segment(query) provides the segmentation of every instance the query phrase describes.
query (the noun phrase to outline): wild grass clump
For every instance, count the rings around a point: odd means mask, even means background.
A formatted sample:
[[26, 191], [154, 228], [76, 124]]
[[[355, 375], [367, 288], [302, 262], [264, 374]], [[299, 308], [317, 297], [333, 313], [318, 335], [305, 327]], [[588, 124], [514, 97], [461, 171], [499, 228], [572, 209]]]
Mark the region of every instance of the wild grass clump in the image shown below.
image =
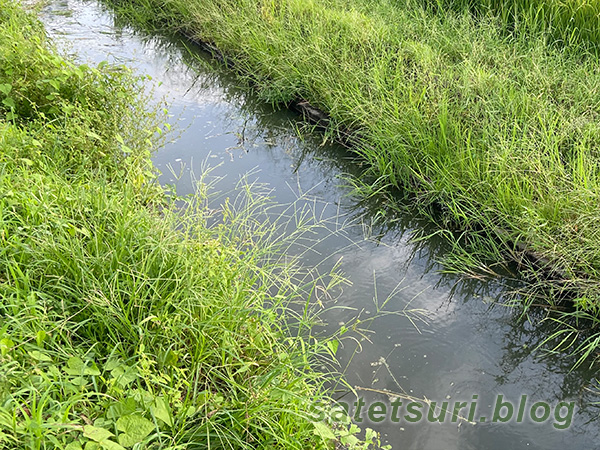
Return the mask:
[[[558, 47], [546, 32], [522, 29], [514, 34], [507, 27], [508, 20], [490, 6], [476, 15], [464, 8], [430, 8], [422, 2], [382, 0], [259, 0], [182, 1], [120, 0], [118, 9], [148, 24], [180, 32], [199, 41], [209, 41], [233, 61], [236, 69], [268, 101], [282, 105], [302, 98], [330, 115], [332, 130], [353, 130], [357, 150], [371, 166], [363, 181], [363, 192], [381, 192], [387, 185], [408, 193], [424, 214], [429, 214], [444, 230], [459, 231], [469, 251], [454, 258], [455, 264], [471, 267], [517, 260], [536, 288], [526, 298], [533, 299], [542, 291], [550, 306], [570, 297], [578, 309], [588, 313], [600, 303], [600, 219], [597, 207], [600, 201], [600, 101], [600, 72], [596, 58], [578, 39], [565, 39]], [[589, 24], [577, 30], [596, 33], [596, 11], [588, 13]], [[561, 31], [553, 18], [547, 27]], [[558, 5], [558, 2], [534, 2], [538, 5]]]
[[449, 9], [458, 12], [467, 11], [478, 17], [491, 13], [499, 18], [504, 29], [513, 36], [523, 39], [535, 34], [545, 39], [549, 45], [564, 48], [578, 46], [597, 55], [600, 50], [600, 3], [594, 0], [425, 0], [424, 4], [436, 10], [444, 11]]
[[[272, 234], [282, 223], [259, 221], [254, 214], [268, 211], [268, 197], [248, 187], [232, 205], [226, 201], [218, 212], [207, 209], [205, 189], [188, 201], [169, 198], [155, 182], [149, 155], [156, 144], [158, 116], [148, 112], [144, 97], [138, 94], [142, 83], [123, 67], [75, 65], [58, 56], [47, 42], [38, 23], [8, 0], [0, 2], [0, 197], [0, 449], [121, 450], [125, 448], [198, 449], [283, 449], [332, 448], [332, 438], [366, 448], [349, 430], [312, 422], [311, 405], [328, 399], [323, 386], [334, 377], [312, 369], [333, 356], [333, 340], [312, 336], [313, 312], [310, 294], [317, 284], [336, 284], [339, 277], [319, 278], [296, 270], [278, 256], [277, 250], [291, 244]], [[306, 212], [289, 219], [311, 225]], [[302, 302], [293, 316], [292, 302]]]

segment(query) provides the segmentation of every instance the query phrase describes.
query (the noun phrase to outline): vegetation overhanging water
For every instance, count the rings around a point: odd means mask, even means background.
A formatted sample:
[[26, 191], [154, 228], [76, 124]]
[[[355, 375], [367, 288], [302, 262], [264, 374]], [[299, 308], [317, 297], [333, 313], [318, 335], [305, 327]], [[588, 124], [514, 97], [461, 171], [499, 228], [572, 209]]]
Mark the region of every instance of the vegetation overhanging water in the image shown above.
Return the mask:
[[[50, 45], [39, 22], [10, 1], [0, 1], [0, 89], [2, 93], [0, 128], [0, 297], [0, 448], [25, 449], [226, 448], [330, 448], [324, 432], [361, 444], [346, 425], [332, 429], [311, 419], [310, 405], [327, 399], [323, 384], [334, 376], [313, 369], [331, 356], [332, 340], [310, 335], [313, 318], [310, 292], [319, 281], [295, 270], [293, 262], [277, 259], [278, 247], [292, 244], [273, 235], [280, 225], [255, 221], [253, 215], [269, 208], [267, 196], [248, 185], [236, 205], [221, 208], [219, 226], [206, 226], [215, 213], [206, 208], [206, 193], [201, 190], [193, 198], [175, 203], [159, 185], [149, 156], [156, 147], [161, 121], [148, 102], [143, 83], [124, 67], [101, 64], [96, 67], [75, 64], [60, 57]], [[303, 314], [292, 317], [291, 303], [300, 300], [304, 305]], [[306, 213], [297, 211], [290, 221]]]
[[431, 355], [430, 354], [430, 356], [431, 356]]
[[579, 354], [582, 362], [595, 355], [600, 338], [596, 332], [584, 337], [570, 323], [582, 321], [598, 322], [599, 305], [598, 174], [600, 72], [597, 65], [598, 36], [595, 31], [599, 14], [596, 2], [526, 2], [512, 1], [452, 2], [452, 9], [441, 2], [370, 0], [284, 0], [172, 1], [134, 0], [112, 2], [123, 12], [149, 26], [180, 32], [199, 42], [208, 42], [235, 64], [235, 69], [265, 100], [282, 106], [304, 100], [328, 115], [331, 135], [349, 138], [356, 152], [368, 163], [369, 171], [356, 181], [358, 191], [367, 197], [394, 189], [404, 192], [456, 247], [445, 263], [446, 269], [478, 276], [498, 273], [500, 267], [516, 262], [531, 284], [521, 297], [526, 309], [533, 304], [544, 304], [561, 312], [566, 304], [575, 308], [561, 313], [566, 327], [550, 337]]

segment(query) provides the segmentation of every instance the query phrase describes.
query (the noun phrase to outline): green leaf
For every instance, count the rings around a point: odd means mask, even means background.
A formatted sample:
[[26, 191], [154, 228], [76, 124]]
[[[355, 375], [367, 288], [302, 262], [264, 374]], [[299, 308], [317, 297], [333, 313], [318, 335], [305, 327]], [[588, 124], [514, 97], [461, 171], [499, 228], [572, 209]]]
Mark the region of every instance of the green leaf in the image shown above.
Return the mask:
[[1, 92], [6, 95], [7, 95], [11, 92], [12, 88], [12, 85], [10, 84], [0, 84], [0, 92]]
[[[76, 230], [80, 233], [89, 238], [91, 237], [91, 233], [90, 232], [87, 228], [83, 227], [76, 227]], [[99, 373], [98, 374], [99, 376]]]
[[102, 140], [102, 137], [96, 133], [92, 131], [86, 131], [86, 135], [91, 138], [99, 140]]
[[119, 444], [115, 442], [110, 440], [105, 440], [107, 441], [102, 441], [100, 444], [104, 450], [125, 450], [125, 448]]
[[168, 366], [174, 366], [177, 364], [178, 360], [178, 354], [170, 350], [169, 350], [166, 355], [164, 360], [164, 364]]
[[327, 346], [332, 353], [334, 355], [335, 355], [339, 346], [339, 341], [337, 340], [330, 340], [332, 341], [327, 341]]
[[315, 434], [326, 440], [332, 439], [336, 439], [336, 437], [332, 430], [329, 426], [322, 422], [314, 422], [313, 424], [315, 429], [313, 434]]
[[369, 443], [371, 443], [373, 440], [378, 438], [378, 434], [375, 430], [368, 428], [366, 428], [365, 433], [365, 441]]
[[137, 379], [138, 375], [137, 369], [135, 367], [131, 367], [126, 365], [120, 365], [111, 371], [111, 375], [116, 379], [118, 384], [122, 387], [125, 387], [130, 384]]
[[96, 442], [101, 442], [115, 435], [106, 429], [87, 425], [83, 427], [83, 435], [88, 438]]
[[[85, 377], [74, 377], [74, 378], [70, 380], [70, 384], [74, 386], [81, 387], [83, 387], [87, 385], [88, 383]], [[66, 382], [65, 385], [67, 384]]]
[[116, 424], [118, 430], [122, 432], [118, 437], [119, 443], [125, 447], [130, 447], [144, 440], [155, 428], [153, 423], [138, 414], [131, 414], [133, 415], [124, 416], [119, 419]]
[[5, 106], [9, 108], [15, 108], [16, 106], [16, 105], [13, 98], [9, 97], [6, 97], [2, 102], [4, 105]]
[[211, 394], [210, 392], [205, 390], [198, 393], [195, 398], [195, 402], [197, 407], [199, 408], [205, 405], [210, 399]]
[[347, 436], [342, 436], [340, 439], [341, 443], [351, 448], [355, 446], [360, 443], [360, 441], [356, 436], [352, 435], [345, 435]]
[[42, 347], [44, 342], [46, 338], [46, 332], [42, 330], [39, 330], [36, 335], [36, 341], [38, 345], [38, 346]]
[[173, 418], [168, 404], [163, 397], [159, 397], [155, 399], [154, 403], [151, 407], [151, 411], [154, 416], [164, 422], [167, 426], [172, 427], [173, 425]]
[[129, 393], [133, 394], [133, 398], [145, 408], [149, 408], [153, 403], [156, 397], [151, 393], [143, 389], [132, 389]]
[[121, 365], [121, 362], [117, 359], [109, 359], [104, 365], [104, 369], [108, 371], [112, 371], [113, 370], [120, 365]]
[[29, 356], [38, 361], [44, 361], [48, 362], [53, 360], [53, 359], [46, 354], [36, 350], [33, 350], [28, 352]]
[[192, 417], [194, 415], [202, 408], [196, 408], [192, 406], [189, 406], [186, 411], [186, 418]]
[[6, 356], [6, 355], [14, 346], [15, 345], [13, 341], [7, 338], [4, 338], [0, 340], [0, 355], [2, 356]]
[[78, 357], [71, 357], [67, 362], [67, 368], [64, 369], [67, 373], [75, 375], [80, 375], [85, 367], [83, 361]]
[[87, 361], [85, 364], [82, 359], [78, 357], [71, 357], [67, 362], [67, 366], [64, 370], [67, 374], [79, 376], [83, 375], [87, 375], [96, 376], [100, 375], [100, 371], [97, 366], [93, 361]]
[[66, 445], [65, 450], [82, 450], [82, 446], [80, 442], [78, 441], [74, 441]]
[[137, 409], [137, 402], [132, 398], [130, 397], [115, 403], [108, 408], [107, 415], [108, 419], [117, 419], [123, 416], [135, 413]]
[[251, 365], [252, 364], [247, 363], [244, 363], [235, 373], [235, 375], [239, 375], [244, 373], [248, 371], [250, 369]]

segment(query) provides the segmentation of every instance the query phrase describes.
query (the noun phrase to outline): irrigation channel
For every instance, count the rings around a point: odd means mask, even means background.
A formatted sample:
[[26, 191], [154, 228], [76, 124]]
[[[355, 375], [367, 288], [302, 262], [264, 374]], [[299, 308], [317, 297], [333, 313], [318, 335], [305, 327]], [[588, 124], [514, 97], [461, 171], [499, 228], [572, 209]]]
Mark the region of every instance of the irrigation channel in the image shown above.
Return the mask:
[[[242, 175], [250, 172], [249, 179], [268, 183], [277, 202], [305, 201], [318, 202], [320, 213], [335, 228], [353, 219], [358, 223], [324, 240], [302, 261], [309, 266], [333, 264], [341, 258], [341, 269], [351, 282], [324, 318], [335, 328], [360, 311], [363, 318], [376, 314], [375, 296], [380, 304], [389, 297], [385, 310], [393, 314], [382, 315], [370, 325], [369, 339], [363, 341], [360, 353], [350, 340], [343, 342], [337, 353], [349, 384], [359, 387], [368, 408], [370, 401], [390, 401], [386, 395], [375, 391], [391, 391], [437, 402], [471, 402], [477, 394], [477, 410], [472, 423], [447, 417], [442, 423], [430, 423], [425, 418], [413, 424], [405, 419], [405, 405], [400, 410], [400, 423], [392, 423], [389, 409], [383, 421], [370, 424], [366, 413], [360, 425], [375, 428], [395, 449], [489, 449], [597, 449], [600, 435], [597, 419], [600, 409], [593, 404], [600, 399], [594, 374], [585, 368], [572, 369], [573, 359], [533, 350], [553, 329], [550, 322], [520, 320], [520, 310], [503, 305], [507, 292], [517, 283], [508, 278], [493, 281], [463, 280], [439, 273], [441, 268], [436, 262], [447, 250], [443, 242], [434, 237], [414, 243], [411, 234], [428, 226], [409, 215], [393, 218], [384, 228], [367, 226], [380, 209], [381, 204], [360, 204], [343, 185], [339, 175], [356, 172], [357, 164], [344, 148], [322, 144], [323, 136], [315, 133], [300, 139], [296, 129], [303, 121], [296, 112], [274, 110], [237, 85], [231, 74], [201, 50], [177, 37], [156, 35], [137, 30], [97, 3], [73, 0], [51, 1], [39, 14], [49, 33], [61, 46], [81, 61], [95, 63], [105, 60], [135, 68], [140, 73], [151, 75], [156, 98], [166, 98], [173, 126], [182, 132], [155, 155], [154, 164], [162, 171], [161, 182], [175, 184], [180, 195], [194, 191], [193, 175], [201, 173], [206, 164], [213, 167], [212, 175], [225, 177], [218, 183], [221, 191], [232, 190]], [[491, 421], [498, 394], [516, 404], [513, 418], [505, 423]], [[567, 429], [559, 429], [554, 409], [559, 401], [576, 402], [572, 420]], [[530, 405], [545, 401], [552, 408], [548, 419], [539, 424], [530, 419]], [[522, 421], [516, 420], [518, 404], [524, 394], [528, 398]], [[382, 235], [378, 241], [364, 240], [365, 229]], [[427, 313], [426, 323], [420, 320], [408, 310], [421, 310]], [[468, 419], [467, 407], [460, 414]], [[354, 401], [349, 395], [341, 400]]]

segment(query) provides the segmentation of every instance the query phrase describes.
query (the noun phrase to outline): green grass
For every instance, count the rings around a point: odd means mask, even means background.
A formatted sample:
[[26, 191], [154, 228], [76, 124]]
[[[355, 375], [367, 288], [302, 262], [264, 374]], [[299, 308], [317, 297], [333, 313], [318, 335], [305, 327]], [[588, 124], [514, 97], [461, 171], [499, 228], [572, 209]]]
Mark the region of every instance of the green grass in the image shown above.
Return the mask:
[[303, 98], [330, 115], [332, 132], [352, 130], [357, 151], [368, 163], [370, 170], [357, 184], [365, 196], [391, 186], [407, 193], [420, 210], [440, 224], [441, 230], [461, 231], [461, 243], [448, 270], [472, 270], [517, 261], [533, 286], [525, 299], [531, 301], [542, 293], [551, 308], [568, 296], [582, 314], [588, 315], [600, 306], [600, 219], [599, 215], [600, 73], [594, 48], [598, 26], [597, 1], [575, 9], [576, 2], [510, 2], [438, 3], [439, 7], [414, 0], [210, 0], [194, 1], [120, 0], [117, 9], [149, 25], [184, 34], [196, 40], [210, 42], [233, 61], [236, 71], [268, 101], [282, 106]]
[[481, 16], [491, 12], [499, 18], [504, 29], [514, 36], [521, 36], [525, 38], [533, 34], [542, 35], [549, 45], [559, 47], [578, 45], [582, 46], [585, 50], [597, 54], [600, 49], [600, 2], [593, 0], [446, 0], [425, 0], [424, 4], [436, 10], [444, 10], [451, 9], [457, 12], [468, 11], [476, 16]]
[[[315, 422], [310, 410], [314, 402], [330, 402], [324, 384], [337, 382], [335, 373], [313, 370], [332, 361], [337, 344], [333, 337], [315, 336], [312, 327], [317, 320], [311, 294], [317, 285], [333, 287], [342, 280], [334, 273], [324, 277], [302, 271], [280, 253], [316, 226], [309, 211], [290, 206], [291, 214], [269, 222], [256, 219], [270, 210], [269, 198], [257, 188], [245, 185], [235, 200], [225, 201], [217, 211], [208, 208], [208, 186], [204, 183], [195, 197], [187, 200], [171, 197], [156, 182], [149, 156], [159, 140], [160, 117], [150, 110], [143, 93], [143, 82], [123, 67], [75, 65], [59, 56], [48, 43], [38, 22], [10, 1], [0, 0], [0, 363], [0, 449], [120, 450], [124, 448], [171, 449], [294, 449], [333, 448], [332, 436], [359, 449], [368, 446], [354, 437], [357, 429]], [[301, 224], [288, 240], [277, 237], [288, 220]]]

